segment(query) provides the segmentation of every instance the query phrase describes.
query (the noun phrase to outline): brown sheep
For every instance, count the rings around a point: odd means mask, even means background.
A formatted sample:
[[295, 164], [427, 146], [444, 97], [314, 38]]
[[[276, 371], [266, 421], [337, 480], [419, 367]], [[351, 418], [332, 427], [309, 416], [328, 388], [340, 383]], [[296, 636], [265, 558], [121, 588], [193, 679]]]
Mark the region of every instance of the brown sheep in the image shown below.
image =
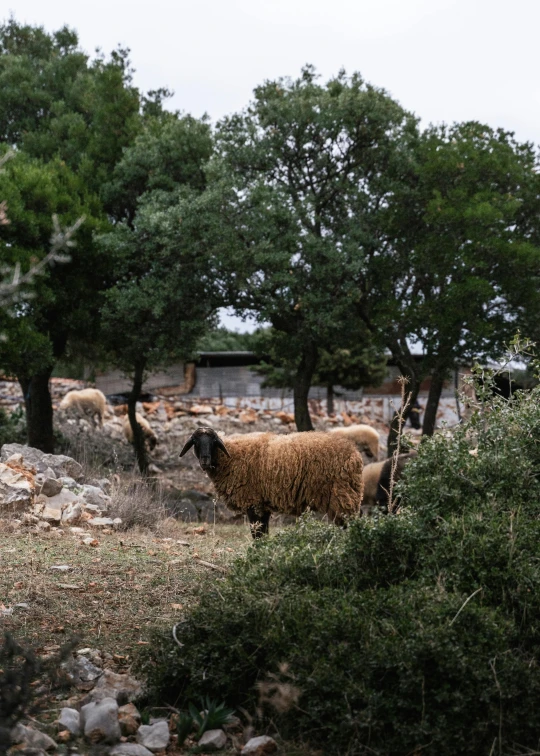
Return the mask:
[[192, 435], [181, 451], [181, 457], [193, 446], [201, 467], [210, 477], [218, 494], [232, 510], [247, 514], [255, 538], [267, 533], [270, 514], [274, 512], [298, 516], [308, 508], [326, 515], [332, 522], [343, 524], [345, 517], [359, 514], [363, 491], [363, 460], [356, 448], [346, 439], [322, 432], [309, 432], [280, 435], [264, 433], [254, 438], [250, 435], [222, 440], [212, 428], [199, 428]]
[[[138, 413], [136, 413], [136, 422], [140, 425], [147, 445], [151, 452], [157, 444], [157, 436], [146, 419]], [[123, 430], [125, 438], [129, 443], [133, 443], [133, 433], [127, 413], [123, 419]]]
[[357, 424], [346, 427], [334, 428], [330, 430], [331, 433], [349, 439], [355, 443], [360, 452], [364, 452], [370, 458], [378, 459], [379, 449], [379, 434], [377, 430], [366, 424]]
[[[391, 472], [393, 459], [389, 458], [383, 461], [370, 464], [365, 466], [364, 471], [364, 495], [362, 503], [362, 512], [367, 514], [373, 510], [376, 506], [387, 509], [388, 505]], [[417, 455], [416, 450], [409, 453], [399, 455], [393, 481], [397, 482], [401, 477], [407, 463]]]
[[59, 406], [62, 410], [73, 411], [77, 414], [89, 417], [95, 422], [97, 416], [97, 424], [101, 427], [103, 424], [103, 419], [106, 413], [106, 408], [107, 404], [105, 395], [98, 389], [89, 388], [80, 390], [73, 390], [67, 393], [62, 400]]

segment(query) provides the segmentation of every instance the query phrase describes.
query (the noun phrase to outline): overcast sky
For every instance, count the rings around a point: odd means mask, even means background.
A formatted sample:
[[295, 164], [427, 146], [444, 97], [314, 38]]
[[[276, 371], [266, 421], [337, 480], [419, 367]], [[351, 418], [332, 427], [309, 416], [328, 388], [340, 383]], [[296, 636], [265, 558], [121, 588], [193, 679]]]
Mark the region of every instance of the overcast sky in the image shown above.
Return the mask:
[[0, 17], [7, 18], [12, 11], [18, 21], [41, 25], [51, 32], [66, 24], [77, 30], [82, 47], [91, 54], [98, 46], [106, 53], [118, 45], [130, 47], [136, 85], [145, 91], [165, 85], [176, 92], [169, 106], [199, 116], [207, 112], [214, 121], [247, 105], [256, 84], [282, 76], [296, 77], [305, 63], [313, 63], [325, 79], [343, 67], [349, 72], [359, 71], [368, 82], [383, 88], [422, 119], [423, 124], [475, 120], [514, 131], [518, 140], [540, 143], [540, 0], [371, 0], [152, 0], [144, 3], [133, 0], [46, 0], [0, 0]]

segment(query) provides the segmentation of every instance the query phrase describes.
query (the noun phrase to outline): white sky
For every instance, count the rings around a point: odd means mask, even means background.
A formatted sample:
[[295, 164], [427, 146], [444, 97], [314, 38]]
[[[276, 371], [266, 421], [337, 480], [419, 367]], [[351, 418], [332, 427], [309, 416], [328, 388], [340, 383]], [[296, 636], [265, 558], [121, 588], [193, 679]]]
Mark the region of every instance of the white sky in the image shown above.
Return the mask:
[[[422, 119], [422, 124], [474, 120], [515, 131], [518, 140], [540, 143], [540, 68], [539, 64], [540, 0], [325, 0], [154, 0], [145, 3], [135, 0], [0, 0], [0, 18], [6, 19], [12, 11], [18, 21], [41, 25], [51, 32], [66, 24], [78, 31], [81, 45], [91, 54], [97, 46], [107, 53], [119, 44], [131, 48], [135, 84], [144, 91], [164, 86], [176, 91], [170, 106], [200, 117], [206, 111], [214, 121], [247, 105], [255, 85], [280, 76], [297, 77], [303, 64], [311, 62], [326, 79], [343, 67], [350, 73], [358, 70], [369, 83], [382, 87]], [[227, 325], [234, 327], [236, 323], [227, 319]]]

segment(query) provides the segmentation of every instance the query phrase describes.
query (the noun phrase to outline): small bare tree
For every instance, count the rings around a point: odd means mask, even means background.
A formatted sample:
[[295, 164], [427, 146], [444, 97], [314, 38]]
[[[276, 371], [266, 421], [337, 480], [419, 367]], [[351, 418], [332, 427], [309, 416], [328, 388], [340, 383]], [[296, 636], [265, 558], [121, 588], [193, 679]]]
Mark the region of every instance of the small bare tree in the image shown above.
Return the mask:
[[393, 514], [397, 512], [398, 502], [393, 498], [393, 493], [395, 482], [395, 476], [399, 458], [401, 447], [402, 430], [406, 420], [406, 412], [409, 407], [411, 400], [411, 393], [406, 393], [406, 386], [409, 380], [405, 377], [401, 376], [397, 379], [401, 387], [401, 405], [396, 414], [398, 420], [396, 445], [392, 455], [392, 460], [389, 489], [388, 494], [388, 509], [389, 513]]

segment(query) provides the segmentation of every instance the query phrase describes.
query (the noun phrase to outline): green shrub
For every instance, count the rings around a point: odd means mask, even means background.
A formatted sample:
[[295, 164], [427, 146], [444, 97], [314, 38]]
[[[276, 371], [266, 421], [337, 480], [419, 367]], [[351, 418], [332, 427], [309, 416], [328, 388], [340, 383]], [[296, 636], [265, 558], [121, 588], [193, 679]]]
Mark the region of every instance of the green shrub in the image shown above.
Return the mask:
[[[201, 587], [199, 603], [175, 630], [182, 647], [160, 636], [141, 660], [153, 695], [162, 701], [194, 700], [206, 695], [261, 712], [285, 737], [309, 742], [329, 754], [481, 754], [538, 751], [540, 727], [540, 591], [540, 388], [507, 400], [497, 397], [467, 424], [423, 442], [406, 478], [399, 485], [403, 505], [399, 515], [355, 519], [345, 531], [305, 517], [297, 525], [253, 546], [224, 579], [209, 580]], [[280, 685], [284, 693], [273, 711], [269, 688], [279, 693]]]
[[5, 444], [18, 443], [26, 444], [25, 414], [22, 407], [18, 407], [12, 412], [7, 412], [4, 408], [0, 408], [0, 447]]

